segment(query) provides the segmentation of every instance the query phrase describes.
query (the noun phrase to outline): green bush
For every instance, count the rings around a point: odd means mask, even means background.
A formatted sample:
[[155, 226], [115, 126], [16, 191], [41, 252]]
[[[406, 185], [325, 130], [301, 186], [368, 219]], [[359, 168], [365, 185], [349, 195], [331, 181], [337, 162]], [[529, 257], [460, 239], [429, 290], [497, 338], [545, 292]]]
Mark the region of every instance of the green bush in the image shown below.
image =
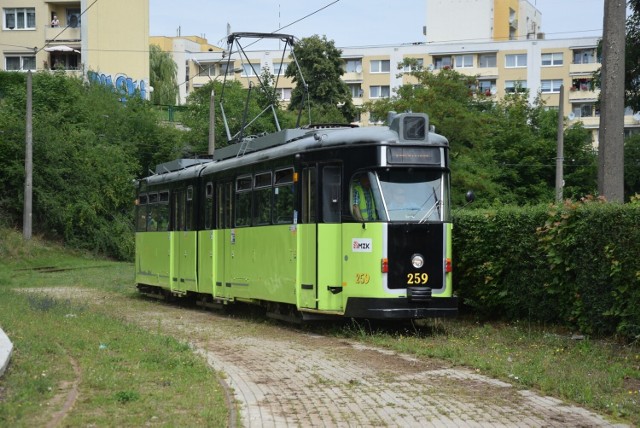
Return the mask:
[[454, 235], [454, 285], [466, 308], [483, 318], [525, 319], [565, 324], [588, 334], [606, 334], [617, 333], [630, 338], [640, 336], [640, 252], [640, 204], [609, 204], [590, 199], [575, 203], [567, 203], [562, 206], [543, 206], [460, 212], [456, 215]]

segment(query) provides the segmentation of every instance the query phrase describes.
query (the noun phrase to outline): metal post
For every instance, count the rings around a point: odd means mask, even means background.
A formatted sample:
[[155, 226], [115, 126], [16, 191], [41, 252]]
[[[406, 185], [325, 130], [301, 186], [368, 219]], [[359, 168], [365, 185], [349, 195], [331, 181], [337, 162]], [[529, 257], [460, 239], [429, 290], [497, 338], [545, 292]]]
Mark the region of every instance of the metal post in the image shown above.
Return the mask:
[[563, 164], [564, 158], [563, 149], [564, 117], [564, 85], [560, 85], [557, 133], [557, 146], [556, 169], [556, 178], [555, 182], [556, 198], [556, 203], [561, 203], [563, 199], [563, 188], [564, 184], [563, 171]]
[[26, 140], [25, 163], [24, 207], [23, 218], [23, 238], [30, 241], [32, 234], [32, 172], [33, 168], [32, 161], [32, 145], [33, 141], [32, 120], [32, 72], [28, 70], [27, 77], [27, 93], [26, 116]]
[[215, 96], [214, 89], [212, 89], [210, 99], [209, 125], [208, 153], [211, 157], [214, 153], [215, 147]]

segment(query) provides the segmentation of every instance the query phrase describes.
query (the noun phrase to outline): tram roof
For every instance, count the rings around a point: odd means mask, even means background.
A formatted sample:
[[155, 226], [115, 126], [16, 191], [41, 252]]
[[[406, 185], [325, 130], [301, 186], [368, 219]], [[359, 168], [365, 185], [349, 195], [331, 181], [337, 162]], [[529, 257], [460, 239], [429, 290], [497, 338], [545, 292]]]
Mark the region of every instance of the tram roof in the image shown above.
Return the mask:
[[[397, 122], [392, 122], [391, 126], [374, 126], [361, 128], [345, 126], [298, 128], [284, 130], [252, 139], [215, 150], [213, 160], [179, 160], [162, 164], [156, 174], [143, 179], [149, 184], [158, 184], [193, 178], [211, 173], [235, 168], [240, 166], [293, 155], [301, 152], [325, 148], [355, 145], [393, 145], [397, 144], [408, 145], [424, 145], [440, 147], [448, 147], [448, 141], [444, 136], [431, 132], [425, 133], [425, 138], [421, 140], [401, 140], [402, 131], [398, 131], [399, 126]], [[398, 115], [404, 118], [408, 115]]]

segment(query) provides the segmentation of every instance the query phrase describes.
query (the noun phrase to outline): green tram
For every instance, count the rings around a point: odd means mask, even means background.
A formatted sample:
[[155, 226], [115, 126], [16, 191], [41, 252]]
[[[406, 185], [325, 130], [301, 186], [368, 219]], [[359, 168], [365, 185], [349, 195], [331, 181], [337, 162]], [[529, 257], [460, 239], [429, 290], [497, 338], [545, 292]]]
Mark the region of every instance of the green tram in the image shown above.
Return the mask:
[[204, 306], [221, 306], [241, 302], [263, 306], [270, 317], [309, 320], [339, 317], [378, 319], [410, 319], [456, 315], [458, 303], [452, 289], [449, 146], [446, 137], [430, 132], [427, 115], [407, 113], [389, 116], [388, 126], [356, 128], [347, 126], [295, 128], [281, 131], [216, 150], [212, 160], [178, 160], [158, 167], [156, 174], [137, 181], [135, 281], [140, 292], [151, 295], [193, 297]]

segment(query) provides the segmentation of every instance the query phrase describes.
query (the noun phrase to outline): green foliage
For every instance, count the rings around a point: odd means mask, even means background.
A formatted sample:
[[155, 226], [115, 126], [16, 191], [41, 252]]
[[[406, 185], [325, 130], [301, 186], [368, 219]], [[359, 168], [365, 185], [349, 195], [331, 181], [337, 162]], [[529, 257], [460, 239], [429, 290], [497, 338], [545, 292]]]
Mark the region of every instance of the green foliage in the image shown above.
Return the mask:
[[[80, 79], [68, 77], [61, 73], [36, 73], [33, 78], [33, 231], [55, 238], [61, 238], [69, 245], [125, 259], [133, 257], [132, 209], [134, 196], [133, 179], [157, 163], [174, 158], [181, 148], [180, 131], [158, 125], [156, 117], [149, 103], [136, 96], [121, 102], [121, 96], [109, 88], [99, 85], [85, 85]], [[0, 172], [0, 221], [9, 225], [20, 225], [23, 211], [25, 118], [26, 93], [25, 85], [7, 85], [0, 122], [0, 151], [4, 164]]]
[[[478, 196], [477, 206], [484, 207], [506, 203], [523, 205], [554, 201], [555, 191], [555, 171], [557, 123], [557, 112], [546, 110], [540, 99], [531, 107], [526, 93], [514, 93], [495, 103], [471, 90], [476, 84], [475, 77], [461, 74], [452, 69], [443, 69], [436, 72], [418, 69], [409, 73], [418, 80], [418, 85], [408, 84], [401, 86], [391, 98], [368, 103], [364, 107], [375, 117], [385, 117], [388, 111], [410, 111], [427, 113], [437, 132], [449, 139], [451, 150], [452, 180], [452, 200], [455, 205], [464, 204], [464, 194], [471, 188]], [[596, 158], [590, 142], [589, 135], [580, 125], [567, 130], [565, 134], [566, 196], [578, 198], [594, 192], [596, 184]], [[411, 66], [411, 60], [407, 59], [400, 67]]]
[[[251, 93], [237, 81], [227, 81], [223, 90], [222, 82], [212, 81], [190, 93], [188, 98], [186, 110], [183, 116], [183, 123], [190, 129], [187, 138], [190, 146], [188, 150], [192, 153], [201, 154], [208, 152], [210, 98], [213, 89], [215, 96], [215, 143], [217, 148], [226, 146], [229, 142], [219, 104], [223, 103], [225, 115], [232, 138], [240, 132], [243, 122], [249, 123], [252, 119], [260, 114], [272, 99], [273, 94], [252, 86]], [[256, 120], [245, 130], [244, 135], [258, 134], [276, 131], [276, 126], [270, 108]], [[278, 121], [282, 128], [294, 126], [295, 120], [292, 114], [277, 108]], [[248, 108], [247, 106], [247, 98], [250, 94]], [[248, 110], [245, 116], [245, 106]]]
[[560, 207], [507, 208], [489, 211], [481, 210], [457, 213], [454, 239], [455, 255], [455, 287], [465, 304], [473, 308], [480, 316], [555, 322], [573, 326], [588, 334], [606, 334], [617, 333], [628, 338], [640, 338], [640, 260], [636, 257], [640, 252], [640, 204], [606, 204], [587, 198], [577, 203], [568, 202]]
[[625, 195], [629, 198], [636, 194], [640, 193], [640, 135], [636, 134], [625, 140], [624, 153], [624, 160], [625, 164], [624, 168], [625, 176], [624, 183], [625, 181]]
[[626, 34], [625, 59], [625, 89], [626, 87], [625, 105], [629, 106], [636, 111], [640, 111], [640, 79], [637, 77], [640, 76], [640, 0], [629, 0], [629, 5], [633, 13], [627, 20]]
[[[289, 110], [298, 111], [302, 106], [304, 110], [310, 106], [312, 122], [318, 123], [327, 122], [348, 123], [354, 120], [356, 112], [348, 86], [340, 79], [344, 73], [341, 55], [342, 51], [335, 47], [334, 42], [327, 40], [326, 36], [315, 35], [303, 39], [294, 46], [294, 53], [300, 66], [300, 71], [295, 67], [288, 67], [285, 76], [290, 77], [296, 85], [292, 91]], [[309, 98], [306, 100], [303, 81], [307, 83]]]
[[179, 92], [177, 81], [177, 65], [174, 61], [170, 52], [163, 52], [159, 46], [155, 45], [150, 45], [150, 84], [154, 89], [151, 95], [151, 101], [153, 104], [170, 105], [175, 105], [177, 101], [177, 97]]

